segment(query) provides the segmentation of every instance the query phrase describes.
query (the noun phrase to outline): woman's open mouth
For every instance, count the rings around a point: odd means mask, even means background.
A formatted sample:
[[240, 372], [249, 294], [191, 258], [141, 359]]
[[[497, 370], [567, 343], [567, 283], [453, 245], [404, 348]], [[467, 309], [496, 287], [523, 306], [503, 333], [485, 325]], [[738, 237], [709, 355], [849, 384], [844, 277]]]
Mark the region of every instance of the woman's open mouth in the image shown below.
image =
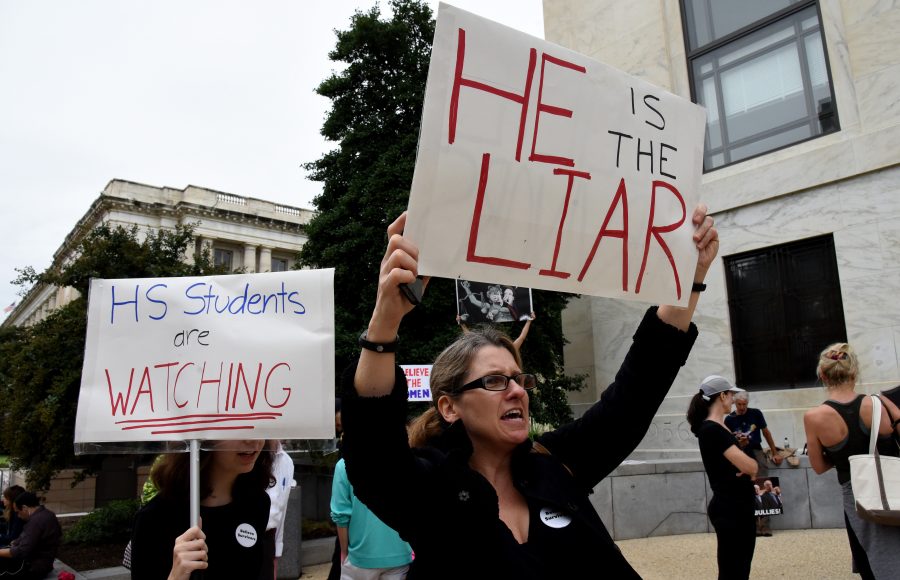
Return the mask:
[[511, 409], [502, 415], [501, 418], [502, 421], [524, 421], [524, 412], [520, 409]]

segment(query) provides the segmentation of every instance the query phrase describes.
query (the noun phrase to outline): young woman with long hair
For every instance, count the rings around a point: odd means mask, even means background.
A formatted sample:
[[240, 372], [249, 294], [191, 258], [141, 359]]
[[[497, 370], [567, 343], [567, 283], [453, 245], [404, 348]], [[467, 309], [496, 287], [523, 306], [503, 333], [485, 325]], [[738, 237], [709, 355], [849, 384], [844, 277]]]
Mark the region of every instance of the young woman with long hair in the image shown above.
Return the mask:
[[272, 468], [274, 444], [261, 440], [210, 441], [213, 451], [200, 451], [200, 526], [189, 526], [189, 453], [167, 454], [154, 468], [151, 475], [159, 493], [137, 513], [132, 539], [132, 579], [137, 580], [187, 580], [194, 570], [204, 570], [204, 580], [243, 578], [253, 580], [273, 577], [272, 561], [267, 556], [263, 541], [269, 516], [270, 500], [265, 490], [274, 483]]
[[2, 494], [3, 516], [6, 523], [5, 530], [0, 536], [0, 547], [7, 546], [20, 535], [25, 524], [18, 516], [15, 509], [14, 501], [17, 496], [25, 491], [24, 487], [17, 485], [13, 485], [4, 489]]
[[749, 578], [756, 537], [756, 495], [752, 480], [758, 471], [758, 463], [741, 450], [736, 437], [725, 424], [724, 417], [731, 411], [735, 393], [741, 391], [721, 376], [711, 375], [701, 382], [699, 391], [692, 397], [686, 417], [693, 433], [698, 437], [702, 461], [714, 495], [708, 505], [708, 516], [715, 530], [717, 539], [717, 560], [720, 579], [737, 580]]

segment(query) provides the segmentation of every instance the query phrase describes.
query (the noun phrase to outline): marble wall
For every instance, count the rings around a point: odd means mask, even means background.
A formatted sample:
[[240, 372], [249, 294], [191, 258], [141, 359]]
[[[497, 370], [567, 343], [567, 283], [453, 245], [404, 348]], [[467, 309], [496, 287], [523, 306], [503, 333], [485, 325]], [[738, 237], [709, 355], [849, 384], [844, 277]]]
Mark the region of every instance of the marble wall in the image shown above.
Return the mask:
[[[714, 532], [706, 513], [707, 506], [713, 495], [700, 460], [663, 460], [653, 462], [622, 465], [595, 487], [590, 501], [615, 540], [619, 540], [679, 534]], [[771, 527], [776, 530], [786, 529], [839, 528], [844, 526], [840, 487], [834, 472], [818, 475], [810, 468], [806, 458], [802, 458], [799, 467], [769, 467], [769, 476], [779, 478], [785, 509], [784, 513], [770, 518]]]
[[[869, 392], [900, 383], [900, 280], [900, 114], [900, 53], [894, 47], [900, 38], [900, 3], [871, 0], [819, 0], [822, 23], [840, 122], [841, 131], [705, 174], [699, 198], [709, 206], [721, 233], [720, 257], [829, 233], [834, 236], [848, 340], [858, 349], [862, 365], [861, 390]], [[544, 0], [545, 38], [646, 79], [686, 98], [690, 97], [679, 0], [637, 0], [626, 3], [610, 0]], [[724, 273], [721, 258], [712, 269], [695, 320], [702, 334], [635, 457], [697, 457], [696, 442], [683, 419], [689, 400], [703, 376], [713, 373], [735, 378]], [[563, 317], [564, 333], [570, 342], [564, 353], [567, 372], [587, 374], [589, 388], [569, 399], [577, 415], [584, 410], [612, 380], [642, 313], [643, 305], [585, 296], [572, 302]], [[803, 444], [802, 412], [826, 398], [822, 388], [754, 392], [750, 406], [763, 408], [778, 445], [787, 436], [792, 445]]]

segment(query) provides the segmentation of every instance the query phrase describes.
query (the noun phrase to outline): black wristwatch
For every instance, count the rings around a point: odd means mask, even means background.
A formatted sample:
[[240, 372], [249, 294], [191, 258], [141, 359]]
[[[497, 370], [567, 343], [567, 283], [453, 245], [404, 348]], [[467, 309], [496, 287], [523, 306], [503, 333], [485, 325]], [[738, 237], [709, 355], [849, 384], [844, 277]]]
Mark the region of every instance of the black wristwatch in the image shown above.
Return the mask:
[[362, 348], [379, 353], [392, 353], [396, 351], [397, 346], [399, 343], [399, 335], [392, 342], [386, 343], [377, 343], [367, 340], [367, 330], [359, 335], [358, 344]]
[[703, 292], [707, 287], [706, 283], [694, 282], [692, 286], [691, 292]]

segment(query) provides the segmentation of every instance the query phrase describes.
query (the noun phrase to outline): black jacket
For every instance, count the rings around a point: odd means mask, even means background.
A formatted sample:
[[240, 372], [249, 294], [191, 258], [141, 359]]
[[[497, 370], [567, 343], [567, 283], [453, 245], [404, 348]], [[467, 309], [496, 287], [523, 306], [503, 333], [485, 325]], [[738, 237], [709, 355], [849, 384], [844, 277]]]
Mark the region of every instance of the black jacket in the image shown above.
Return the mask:
[[647, 312], [614, 382], [582, 418], [537, 438], [550, 454], [536, 452], [530, 439], [514, 450], [512, 465], [514, 483], [528, 503], [531, 517], [528, 543], [519, 546], [499, 516], [498, 498], [490, 482], [467, 465], [472, 449], [463, 426], [458, 421], [430, 446], [410, 450], [405, 429], [407, 380], [398, 366], [393, 393], [381, 398], [358, 398], [353, 385], [355, 364], [343, 374], [344, 458], [356, 494], [370, 509], [411, 544], [416, 555], [408, 576], [411, 580], [450, 578], [565, 578], [569, 577], [632, 578], [639, 577], [620, 553], [587, 497], [596, 485], [633, 451], [645, 434], [654, 415], [688, 355], [698, 332], [693, 324], [687, 333], [659, 321], [654, 307]]
[[35, 577], [42, 577], [52, 570], [62, 537], [61, 527], [55, 513], [40, 505], [27, 520], [19, 537], [11, 543], [10, 549], [13, 558], [20, 558], [24, 560], [29, 573]]

